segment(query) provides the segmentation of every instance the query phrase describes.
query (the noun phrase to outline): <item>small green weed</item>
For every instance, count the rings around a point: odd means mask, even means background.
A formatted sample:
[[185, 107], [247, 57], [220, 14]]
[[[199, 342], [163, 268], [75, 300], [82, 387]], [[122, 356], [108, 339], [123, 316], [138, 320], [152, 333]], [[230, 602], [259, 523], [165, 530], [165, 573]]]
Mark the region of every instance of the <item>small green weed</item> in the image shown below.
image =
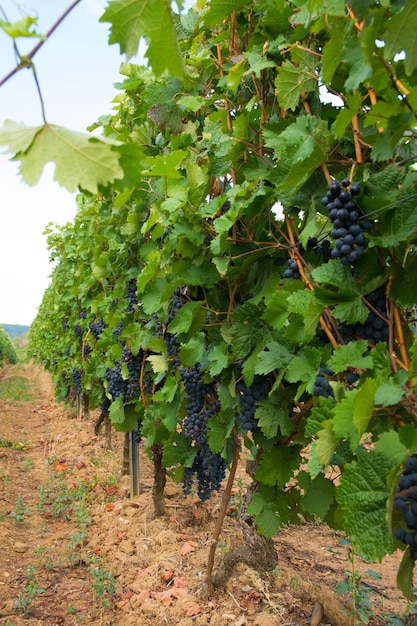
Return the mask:
[[30, 457], [27, 457], [23, 465], [23, 470], [26, 472], [30, 472], [33, 468], [35, 464], [33, 458], [29, 456]]
[[33, 566], [29, 565], [26, 574], [27, 584], [23, 591], [19, 593], [18, 597], [15, 599], [14, 606], [14, 610], [26, 616], [29, 614], [30, 607], [33, 601], [37, 596], [42, 594], [46, 590], [39, 588], [36, 584], [35, 575], [38, 571]]
[[26, 505], [22, 495], [18, 494], [15, 505], [14, 510], [10, 513], [10, 517], [14, 519], [16, 523], [20, 524], [28, 520], [26, 518], [32, 514], [31, 508]]
[[95, 605], [99, 604], [102, 609], [107, 608], [110, 606], [116, 592], [117, 584], [117, 580], [112, 573], [106, 571], [104, 561], [98, 558], [94, 558], [91, 565], [90, 572], [92, 579], [93, 598]]

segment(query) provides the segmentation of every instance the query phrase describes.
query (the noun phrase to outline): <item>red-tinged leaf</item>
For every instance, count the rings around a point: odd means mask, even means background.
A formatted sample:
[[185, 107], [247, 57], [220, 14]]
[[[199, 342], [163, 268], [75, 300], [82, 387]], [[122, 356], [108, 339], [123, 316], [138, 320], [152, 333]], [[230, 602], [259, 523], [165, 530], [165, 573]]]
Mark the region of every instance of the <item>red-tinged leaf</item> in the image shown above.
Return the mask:
[[182, 596], [186, 595], [188, 592], [188, 587], [178, 587], [174, 586], [162, 592], [154, 592], [151, 594], [154, 599], [158, 601], [165, 606], [170, 605], [173, 599], [177, 599]]
[[197, 615], [201, 612], [201, 609], [199, 605], [195, 602], [189, 601], [191, 602], [185, 602], [182, 607], [184, 611], [186, 617], [191, 617]]
[[192, 541], [186, 541], [181, 549], [180, 554], [183, 556], [190, 553], [191, 552], [195, 551], [195, 549], [198, 545], [196, 542]]

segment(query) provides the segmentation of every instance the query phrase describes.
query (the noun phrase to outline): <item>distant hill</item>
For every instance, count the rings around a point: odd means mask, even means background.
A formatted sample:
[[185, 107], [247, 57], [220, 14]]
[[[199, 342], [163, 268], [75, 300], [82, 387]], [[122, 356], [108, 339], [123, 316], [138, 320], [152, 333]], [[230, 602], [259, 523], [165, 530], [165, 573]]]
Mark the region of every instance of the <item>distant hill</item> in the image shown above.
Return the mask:
[[10, 337], [10, 339], [21, 336], [23, 334], [29, 331], [30, 327], [30, 326], [14, 324], [0, 324], [0, 325]]

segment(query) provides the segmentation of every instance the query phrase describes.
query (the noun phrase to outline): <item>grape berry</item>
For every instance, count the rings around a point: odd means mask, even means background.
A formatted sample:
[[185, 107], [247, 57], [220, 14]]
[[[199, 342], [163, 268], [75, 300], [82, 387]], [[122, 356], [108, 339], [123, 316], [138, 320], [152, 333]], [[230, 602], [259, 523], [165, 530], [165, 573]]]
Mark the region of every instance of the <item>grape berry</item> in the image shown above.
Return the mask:
[[414, 455], [407, 458], [403, 472], [398, 482], [397, 489], [397, 493], [394, 500], [393, 506], [395, 510], [403, 513], [405, 524], [407, 528], [401, 527], [397, 528], [395, 532], [395, 537], [401, 542], [409, 546], [413, 560], [417, 560], [417, 456]]

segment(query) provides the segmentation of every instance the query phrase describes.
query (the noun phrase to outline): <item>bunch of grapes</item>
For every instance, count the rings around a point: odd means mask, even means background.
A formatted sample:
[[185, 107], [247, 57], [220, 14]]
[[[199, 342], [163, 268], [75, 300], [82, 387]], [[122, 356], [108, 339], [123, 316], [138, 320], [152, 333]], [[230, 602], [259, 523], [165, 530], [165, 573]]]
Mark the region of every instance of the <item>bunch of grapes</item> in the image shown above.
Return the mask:
[[297, 263], [293, 260], [288, 258], [287, 263], [287, 268], [284, 272], [283, 275], [284, 278], [292, 279], [297, 280], [295, 279], [300, 279], [301, 277]]
[[241, 374], [241, 366], [238, 364], [237, 371], [237, 382], [236, 386], [239, 396], [240, 413], [239, 418], [241, 429], [245, 431], [251, 431], [256, 427], [258, 422], [255, 415], [257, 405], [267, 394], [270, 388], [270, 381], [266, 377], [259, 375], [255, 375], [252, 383], [250, 387], [247, 387]]
[[74, 331], [77, 337], [82, 338], [83, 332], [80, 324], [78, 323], [74, 325]]
[[125, 397], [127, 389], [127, 381], [123, 377], [121, 371], [121, 361], [116, 361], [114, 368], [106, 368], [105, 379], [107, 382], [107, 390], [113, 402], [120, 396]]
[[126, 308], [126, 312], [131, 313], [135, 312], [136, 308], [138, 304], [137, 295], [137, 288], [135, 280], [131, 280], [128, 287], [128, 291], [125, 299], [126, 299], [128, 303]]
[[144, 355], [142, 350], [140, 349], [137, 355], [134, 355], [129, 348], [125, 345], [122, 355], [122, 361], [126, 363], [128, 371], [128, 376], [126, 389], [126, 393], [124, 397], [125, 402], [138, 396], [140, 392], [140, 377]]
[[[105, 379], [107, 382], [107, 389], [109, 394], [113, 401], [122, 395], [124, 403], [137, 397], [140, 391], [140, 376], [143, 358], [143, 352], [141, 349], [137, 355], [133, 354], [126, 344], [123, 349], [122, 359], [117, 361], [113, 368], [107, 368], [105, 375]], [[127, 380], [122, 373], [122, 366], [123, 362], [127, 365], [128, 375]]]
[[398, 482], [396, 495], [393, 503], [394, 509], [404, 514], [404, 521], [407, 528], [400, 527], [396, 529], [395, 536], [398, 540], [405, 544], [410, 546], [411, 555], [414, 561], [417, 559], [417, 455], [412, 455], [406, 461], [405, 466], [402, 474]]
[[332, 388], [330, 383], [330, 379], [335, 373], [327, 366], [320, 368], [317, 376], [314, 383], [313, 394], [316, 396], [321, 396], [326, 398], [330, 397], [334, 397], [334, 392]]
[[180, 372], [181, 378], [184, 382], [185, 390], [186, 394], [185, 399], [186, 416], [183, 423], [184, 432], [191, 441], [200, 444], [207, 444], [207, 426], [209, 418], [218, 412], [220, 407], [215, 388], [215, 382], [209, 383], [204, 382], [201, 375], [200, 364], [198, 363], [190, 368], [182, 368]]
[[383, 341], [388, 341], [389, 335], [387, 304], [385, 291], [386, 291], [385, 285], [383, 285], [365, 297], [370, 306], [370, 311], [364, 324], [359, 323], [352, 325], [342, 323], [337, 327], [344, 341], [348, 342], [356, 338], [362, 338], [372, 344], [376, 344]]
[[[314, 383], [313, 391], [313, 395], [317, 396], [321, 396], [326, 398], [330, 397], [334, 398], [334, 391], [329, 381], [334, 377], [334, 373], [328, 365], [320, 368]], [[337, 376], [337, 380], [346, 382], [344, 383], [350, 388], [359, 380], [359, 374], [353, 370], [340, 373]]]
[[[173, 297], [170, 303], [167, 325], [174, 320], [180, 308], [184, 305], [187, 300], [187, 287], [177, 287], [174, 292]], [[179, 347], [175, 335], [167, 331], [164, 335], [169, 357], [174, 357], [174, 365], [176, 368], [179, 364], [179, 360], [176, 355], [178, 355]]]
[[92, 351], [92, 349], [90, 345], [86, 343], [85, 343], [83, 347], [83, 358], [84, 360], [87, 359], [87, 358]]
[[191, 493], [195, 475], [197, 479], [197, 492], [200, 500], [205, 501], [209, 499], [212, 492], [220, 490], [221, 483], [224, 479], [226, 474], [226, 463], [220, 454], [211, 452], [208, 444], [204, 444], [198, 452], [194, 460], [191, 468], [185, 468], [183, 480], [183, 490], [185, 494]]
[[322, 200], [322, 204], [327, 208], [333, 227], [330, 234], [335, 241], [335, 246], [331, 252], [331, 258], [336, 259], [340, 259], [344, 265], [353, 264], [363, 255], [366, 243], [364, 232], [369, 232], [373, 226], [373, 221], [364, 218], [359, 208], [354, 200], [354, 196], [358, 195], [360, 191], [360, 186], [358, 182], [351, 185], [349, 179], [345, 179], [340, 182], [335, 180], [330, 183], [329, 189], [326, 195]]
[[307, 244], [307, 251], [314, 250], [315, 254], [326, 263], [331, 257], [331, 244], [329, 240], [325, 239], [319, 242], [317, 237], [309, 237]]
[[105, 327], [105, 323], [102, 317], [101, 319], [101, 316], [98, 320], [89, 323], [89, 329], [90, 329], [94, 339], [97, 341], [99, 338]]
[[80, 395], [82, 392], [82, 382], [81, 384], [82, 378], [82, 370], [74, 367], [72, 369], [72, 377], [75, 389], [77, 395]]

